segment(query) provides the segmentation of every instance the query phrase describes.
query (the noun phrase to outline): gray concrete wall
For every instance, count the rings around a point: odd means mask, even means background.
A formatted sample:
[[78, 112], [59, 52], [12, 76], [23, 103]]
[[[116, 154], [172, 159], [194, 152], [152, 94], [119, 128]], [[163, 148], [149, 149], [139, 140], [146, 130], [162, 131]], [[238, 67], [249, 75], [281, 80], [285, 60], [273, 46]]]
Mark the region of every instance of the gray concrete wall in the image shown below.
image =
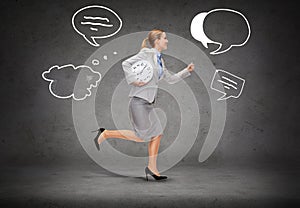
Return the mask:
[[[48, 83], [41, 78], [41, 73], [53, 65], [63, 65], [69, 63], [80, 66], [96, 49], [85, 42], [71, 27], [71, 17], [76, 10], [87, 5], [96, 4], [110, 7], [122, 17], [124, 26], [118, 34], [100, 42], [104, 44], [127, 33], [150, 30], [156, 27], [188, 39], [204, 51], [217, 68], [222, 68], [246, 79], [246, 84], [240, 99], [230, 99], [227, 103], [227, 117], [225, 129], [219, 145], [205, 164], [262, 165], [266, 164], [294, 166], [299, 163], [299, 115], [298, 106], [300, 102], [298, 94], [299, 80], [297, 46], [299, 47], [297, 21], [297, 7], [291, 2], [255, 1], [101, 1], [19, 1], [1, 1], [1, 62], [1, 130], [0, 139], [2, 164], [30, 164], [41, 163], [84, 164], [93, 163], [81, 146], [74, 129], [72, 117], [72, 101], [54, 98], [48, 91]], [[199, 42], [193, 39], [189, 31], [190, 22], [197, 13], [223, 7], [235, 9], [246, 15], [251, 25], [252, 32], [249, 42], [243, 47], [233, 49], [221, 55], [212, 56]], [[207, 131], [210, 117], [209, 112], [202, 110], [200, 115], [204, 117], [197, 140], [190, 152], [181, 162], [185, 163], [198, 164], [198, 156]], [[190, 85], [203, 109], [209, 109], [208, 95], [198, 77], [192, 76], [185, 80]], [[121, 75], [112, 69], [106, 82], [117, 83]], [[169, 98], [159, 100], [162, 106], [168, 105]], [[168, 65], [175, 65], [175, 60], [170, 59]], [[114, 85], [108, 89], [108, 93], [113, 90]], [[123, 141], [113, 145], [124, 145]], [[128, 152], [135, 152], [134, 147]], [[96, 116], [102, 116], [98, 111]], [[229, 39], [232, 34], [227, 34]]]

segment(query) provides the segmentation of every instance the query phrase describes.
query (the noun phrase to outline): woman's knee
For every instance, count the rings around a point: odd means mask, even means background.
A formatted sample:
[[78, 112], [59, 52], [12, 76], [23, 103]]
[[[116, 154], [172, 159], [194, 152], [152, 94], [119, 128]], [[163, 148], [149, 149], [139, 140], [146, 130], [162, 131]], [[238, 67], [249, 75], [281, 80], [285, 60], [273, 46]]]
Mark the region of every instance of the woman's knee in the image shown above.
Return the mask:
[[163, 134], [152, 137], [152, 140], [161, 139], [162, 135]]

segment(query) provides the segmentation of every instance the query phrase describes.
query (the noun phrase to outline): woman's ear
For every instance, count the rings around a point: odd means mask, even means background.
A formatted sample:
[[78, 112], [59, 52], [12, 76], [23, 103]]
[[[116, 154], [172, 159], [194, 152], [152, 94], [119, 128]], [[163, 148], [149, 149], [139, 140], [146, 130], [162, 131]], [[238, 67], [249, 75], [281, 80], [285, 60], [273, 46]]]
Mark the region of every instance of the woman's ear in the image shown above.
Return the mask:
[[159, 40], [160, 39], [155, 39], [154, 44], [155, 45], [157, 45]]

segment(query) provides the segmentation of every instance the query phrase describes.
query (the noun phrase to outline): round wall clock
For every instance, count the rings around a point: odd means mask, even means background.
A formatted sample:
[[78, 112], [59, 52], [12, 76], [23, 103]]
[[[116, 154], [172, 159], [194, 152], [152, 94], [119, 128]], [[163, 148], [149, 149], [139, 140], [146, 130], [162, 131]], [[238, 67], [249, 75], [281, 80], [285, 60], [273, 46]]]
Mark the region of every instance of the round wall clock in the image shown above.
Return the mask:
[[153, 68], [151, 64], [148, 61], [144, 60], [140, 60], [132, 65], [131, 69], [132, 71], [135, 75], [136, 80], [142, 82], [148, 82], [152, 79], [153, 75]]

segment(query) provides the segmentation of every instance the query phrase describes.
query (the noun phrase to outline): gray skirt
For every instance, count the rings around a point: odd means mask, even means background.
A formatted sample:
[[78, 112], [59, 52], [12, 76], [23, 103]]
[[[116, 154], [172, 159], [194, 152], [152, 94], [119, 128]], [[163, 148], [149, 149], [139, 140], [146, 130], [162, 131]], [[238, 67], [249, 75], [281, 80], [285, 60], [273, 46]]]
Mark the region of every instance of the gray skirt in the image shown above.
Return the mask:
[[147, 142], [151, 141], [152, 137], [155, 137], [164, 133], [159, 119], [157, 115], [154, 110], [154, 103], [149, 103], [148, 101], [141, 98], [136, 97], [132, 97], [130, 100], [129, 105], [129, 115], [131, 124], [136, 135], [138, 137], [142, 139]]

